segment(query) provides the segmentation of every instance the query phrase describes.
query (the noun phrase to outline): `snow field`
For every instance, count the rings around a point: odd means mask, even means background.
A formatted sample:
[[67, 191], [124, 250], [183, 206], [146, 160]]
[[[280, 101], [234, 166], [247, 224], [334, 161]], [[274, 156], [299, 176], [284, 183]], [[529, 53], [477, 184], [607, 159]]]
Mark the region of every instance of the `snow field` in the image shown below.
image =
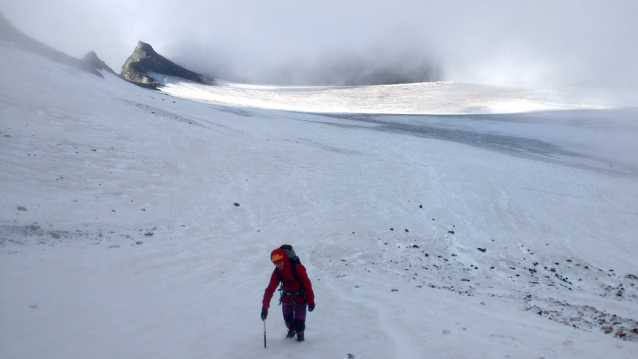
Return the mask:
[[[524, 311], [532, 305], [568, 313], [558, 317], [572, 325], [581, 307], [558, 306], [548, 298], [585, 306], [636, 321], [636, 283], [628, 274], [637, 274], [634, 218], [638, 191], [633, 157], [613, 159], [623, 165], [620, 170], [607, 170], [608, 157], [578, 159], [571, 155], [497, 150], [472, 143], [482, 133], [495, 132], [484, 122], [451, 118], [436, 128], [463, 128], [476, 135], [468, 140], [446, 140], [397, 131], [354, 117], [288, 112], [201, 103], [145, 90], [108, 76], [103, 80], [5, 46], [1, 50], [0, 125], [0, 287], [6, 295], [0, 296], [0, 357], [155, 358], [335, 357], [378, 358], [419, 357], [452, 358], [578, 358], [597, 357], [634, 358], [637, 342], [620, 340], [600, 331], [600, 326], [576, 328]], [[273, 266], [268, 259], [269, 251], [284, 243], [293, 244], [307, 268], [317, 295], [317, 310], [308, 314], [307, 341], [300, 343], [282, 340], [285, 332], [275, 297], [268, 319], [268, 349], [262, 347], [263, 326], [258, 317], [261, 299]], [[510, 143], [520, 143], [527, 124], [505, 121]], [[562, 137], [544, 133], [541, 122], [526, 136], [559, 144]], [[400, 124], [406, 119], [382, 118]], [[548, 128], [574, 126], [552, 123]], [[422, 118], [430, 123], [446, 119]], [[580, 154], [576, 145], [565, 148]], [[632, 148], [623, 142], [617, 148]]]

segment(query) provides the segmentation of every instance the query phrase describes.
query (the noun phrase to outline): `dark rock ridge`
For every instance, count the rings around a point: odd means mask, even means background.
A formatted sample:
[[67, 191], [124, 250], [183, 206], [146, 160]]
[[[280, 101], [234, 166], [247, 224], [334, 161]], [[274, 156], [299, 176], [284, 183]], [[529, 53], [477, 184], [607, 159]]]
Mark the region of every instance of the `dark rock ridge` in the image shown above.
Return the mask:
[[206, 84], [211, 84], [213, 81], [199, 74], [184, 68], [176, 64], [155, 52], [151, 45], [143, 42], [139, 41], [132, 55], [127, 59], [122, 67], [121, 77], [133, 83], [146, 87], [156, 88], [161, 85], [159, 81], [151, 76], [152, 73], [162, 74], [170, 76], [174, 76], [199, 83]]
[[[151, 74], [162, 74], [181, 78], [203, 84], [215, 84], [214, 80], [209, 79], [199, 74], [184, 68], [156, 53], [150, 44], [139, 41], [133, 53], [126, 61], [119, 76], [123, 79], [143, 87], [155, 89], [162, 84], [156, 79]], [[0, 41], [4, 41], [13, 45], [20, 49], [45, 57], [56, 62], [82, 70], [103, 78], [102, 71], [117, 75], [113, 70], [92, 51], [86, 54], [82, 60], [75, 58], [57, 50], [26, 35], [14, 27], [0, 12]]]
[[[70, 56], [62, 52], [56, 50], [26, 35], [17, 29], [0, 13], [0, 39], [8, 42], [23, 50], [40, 55], [49, 59], [81, 70], [86, 71], [103, 78], [103, 75], [94, 67], [87, 62]], [[101, 62], [94, 53], [93, 53], [98, 61]], [[104, 64], [104, 66], [109, 67]]]
[[91, 51], [86, 54], [82, 60], [89, 68], [96, 70], [101, 70], [106, 71], [112, 74], [118, 76], [105, 62], [100, 59], [94, 51]]

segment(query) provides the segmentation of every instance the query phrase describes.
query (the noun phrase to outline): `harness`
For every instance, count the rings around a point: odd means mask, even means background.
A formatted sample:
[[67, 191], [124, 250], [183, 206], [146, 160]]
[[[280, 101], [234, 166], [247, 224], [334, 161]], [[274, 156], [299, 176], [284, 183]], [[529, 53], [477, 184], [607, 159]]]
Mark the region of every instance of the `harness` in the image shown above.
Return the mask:
[[283, 297], [286, 296], [291, 296], [291, 304], [295, 305], [295, 307], [298, 303], [294, 299], [298, 296], [303, 296], [304, 300], [307, 300], [305, 292], [303, 288], [296, 290], [292, 291], [286, 290], [283, 287], [283, 283], [278, 290], [280, 293], [279, 305], [283, 304]]
[[298, 277], [294, 263], [292, 263], [293, 273], [295, 280], [289, 281], [285, 281], [287, 283], [292, 283], [297, 280], [301, 284], [301, 288], [297, 290], [288, 290], [284, 288], [284, 281], [280, 273], [278, 269], [276, 269], [276, 273], [280, 282], [280, 286], [278, 290], [280, 293], [279, 305], [282, 305], [284, 296], [291, 296], [291, 302], [296, 306], [295, 298], [299, 296], [303, 296], [304, 300], [307, 300], [305, 290], [304, 292], [303, 283]]

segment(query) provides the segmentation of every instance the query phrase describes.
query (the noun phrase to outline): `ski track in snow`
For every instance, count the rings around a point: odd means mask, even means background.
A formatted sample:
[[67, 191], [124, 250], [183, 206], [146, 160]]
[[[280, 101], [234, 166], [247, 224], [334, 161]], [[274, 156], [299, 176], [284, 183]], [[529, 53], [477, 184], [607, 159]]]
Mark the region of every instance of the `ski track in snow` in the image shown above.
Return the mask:
[[[303, 358], [346, 357], [534, 358], [633, 357], [638, 349], [638, 276], [635, 223], [638, 193], [635, 148], [625, 140], [636, 135], [635, 110], [451, 116], [306, 113], [202, 103], [139, 88], [108, 75], [103, 80], [3, 45], [0, 49], [0, 104], [0, 198], [0, 338], [4, 338], [0, 357], [82, 357], [233, 358], [290, 356]], [[308, 314], [307, 341], [302, 344], [282, 339], [285, 333], [275, 297], [268, 320], [268, 349], [261, 348], [260, 300], [272, 269], [267, 253], [284, 242], [293, 244], [308, 269], [317, 297], [317, 311]], [[215, 88], [229, 96], [238, 96], [233, 88]], [[540, 316], [526, 310], [534, 305], [543, 310]], [[298, 99], [306, 90], [295, 90]]]

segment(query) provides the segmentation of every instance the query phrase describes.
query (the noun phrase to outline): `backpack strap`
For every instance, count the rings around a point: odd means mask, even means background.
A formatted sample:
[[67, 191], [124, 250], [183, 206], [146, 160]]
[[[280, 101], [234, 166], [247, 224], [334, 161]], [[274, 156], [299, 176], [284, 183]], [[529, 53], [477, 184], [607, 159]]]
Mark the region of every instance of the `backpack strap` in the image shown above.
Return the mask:
[[302, 283], [297, 273], [296, 267], [296, 263], [292, 262], [292, 260], [290, 260], [291, 267], [292, 273], [295, 279], [300, 282], [302, 289], [303, 287], [303, 281]]

